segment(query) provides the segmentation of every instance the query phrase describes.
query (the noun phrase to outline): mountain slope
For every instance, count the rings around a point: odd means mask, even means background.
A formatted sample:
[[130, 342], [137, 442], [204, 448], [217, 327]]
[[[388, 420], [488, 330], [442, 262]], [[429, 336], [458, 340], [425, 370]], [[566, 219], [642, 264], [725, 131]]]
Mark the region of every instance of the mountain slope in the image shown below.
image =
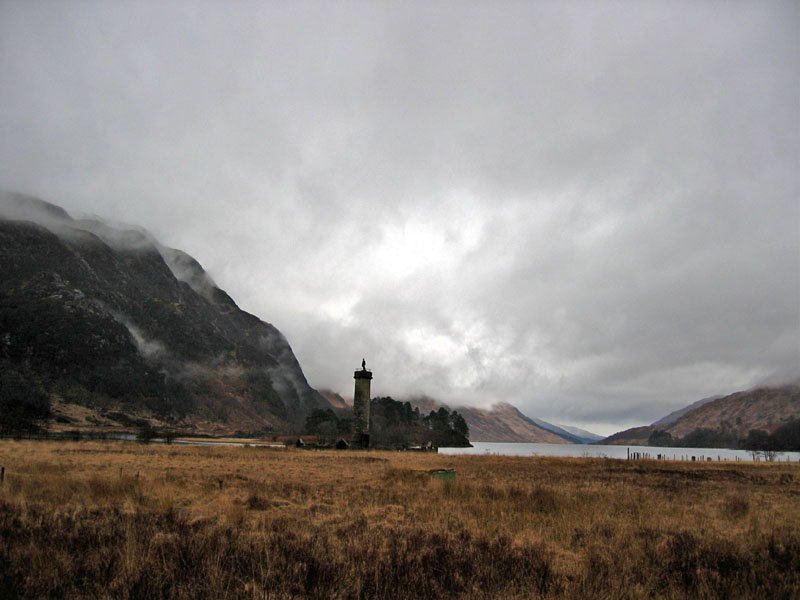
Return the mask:
[[665, 428], [674, 438], [682, 437], [701, 427], [716, 428], [726, 426], [744, 434], [753, 429], [772, 432], [790, 419], [800, 417], [800, 387], [792, 386], [780, 386], [739, 392], [711, 401], [691, 410], [675, 422]]
[[649, 437], [655, 430], [650, 426], [641, 426], [628, 429], [615, 433], [608, 437], [593, 443], [604, 445], [647, 445]]
[[[56, 412], [65, 426], [95, 425], [108, 427], [142, 420], [214, 433], [284, 429], [301, 423], [310, 410], [327, 404], [308, 384], [286, 339], [275, 327], [239, 309], [233, 300], [215, 285], [196, 260], [180, 251], [163, 247], [144, 230], [113, 228], [98, 220], [74, 220], [60, 207], [19, 194], [0, 195], [0, 360], [3, 369], [21, 373], [56, 400]], [[91, 412], [75, 411], [75, 404]]]
[[796, 384], [783, 386], [767, 387], [734, 393], [727, 396], [704, 399], [672, 413], [648, 426], [638, 427], [619, 432], [599, 442], [604, 444], [633, 445], [646, 444], [650, 435], [655, 431], [665, 431], [675, 439], [684, 437], [698, 429], [728, 430], [740, 438], [744, 438], [750, 430], [764, 430], [770, 433], [793, 418], [800, 418], [800, 388]]
[[331, 406], [336, 409], [352, 409], [352, 401], [349, 402], [343, 398], [340, 394], [328, 389], [320, 389], [319, 392]]
[[489, 410], [473, 408], [462, 408], [457, 410], [463, 416], [470, 428], [470, 441], [550, 443], [562, 444], [567, 443], [579, 443], [576, 437], [568, 434], [564, 435], [555, 432], [538, 425], [535, 421], [526, 416], [515, 407], [507, 403], [500, 403], [492, 406]]
[[712, 396], [714, 397], [705, 398], [697, 401], [685, 407], [672, 412], [656, 421], [651, 424], [652, 427], [658, 429], [666, 427], [676, 422], [687, 413], [711, 401], [721, 398], [721, 396]]

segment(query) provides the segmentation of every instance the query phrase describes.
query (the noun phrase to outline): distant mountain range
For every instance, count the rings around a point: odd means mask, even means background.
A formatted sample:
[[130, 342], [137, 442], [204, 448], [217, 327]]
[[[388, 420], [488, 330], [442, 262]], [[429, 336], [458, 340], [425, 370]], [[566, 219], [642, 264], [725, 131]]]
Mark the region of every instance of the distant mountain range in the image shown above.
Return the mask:
[[544, 428], [557, 433], [569, 439], [574, 439], [576, 443], [580, 443], [585, 444], [599, 441], [603, 436], [595, 434], [580, 428], [570, 426], [562, 425], [561, 426], [552, 424], [540, 419], [535, 418], [531, 418], [535, 423]]
[[699, 429], [727, 430], [744, 439], [750, 430], [763, 430], [770, 433], [794, 418], [800, 418], [800, 386], [793, 383], [781, 386], [764, 387], [732, 394], [703, 399], [670, 414], [649, 425], [632, 428], [617, 433], [598, 442], [602, 444], [631, 445], [646, 445], [649, 438], [656, 431], [662, 431], [670, 434], [673, 439], [682, 438]]
[[142, 425], [168, 426], [201, 433], [272, 432], [292, 430], [300, 426], [312, 409], [329, 405], [308, 383], [286, 339], [275, 327], [242, 310], [213, 281], [195, 259], [181, 251], [165, 247], [143, 229], [113, 227], [98, 219], [74, 219], [58, 206], [25, 195], [2, 193], [0, 197], [0, 367], [4, 376], [21, 378], [52, 399], [55, 429], [109, 429]]
[[540, 443], [588, 443], [599, 440], [601, 436], [580, 430], [569, 431], [566, 427], [551, 424], [539, 419], [534, 419], [525, 415], [515, 407], [507, 403], [497, 403], [489, 409], [485, 409], [461, 406], [452, 408], [448, 405], [428, 397], [416, 397], [407, 399], [414, 406], [425, 412], [435, 410], [441, 406], [456, 411], [463, 416], [470, 429], [469, 439], [473, 442], [517, 442]]

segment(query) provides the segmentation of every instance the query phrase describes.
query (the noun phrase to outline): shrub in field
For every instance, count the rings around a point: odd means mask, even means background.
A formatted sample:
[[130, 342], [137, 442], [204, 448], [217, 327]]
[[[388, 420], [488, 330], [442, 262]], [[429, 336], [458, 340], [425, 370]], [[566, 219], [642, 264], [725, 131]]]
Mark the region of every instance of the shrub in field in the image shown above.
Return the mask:
[[728, 496], [723, 502], [721, 510], [723, 516], [732, 520], [739, 520], [745, 517], [748, 513], [750, 509], [750, 504], [746, 497], [739, 495], [734, 495], [732, 496]]

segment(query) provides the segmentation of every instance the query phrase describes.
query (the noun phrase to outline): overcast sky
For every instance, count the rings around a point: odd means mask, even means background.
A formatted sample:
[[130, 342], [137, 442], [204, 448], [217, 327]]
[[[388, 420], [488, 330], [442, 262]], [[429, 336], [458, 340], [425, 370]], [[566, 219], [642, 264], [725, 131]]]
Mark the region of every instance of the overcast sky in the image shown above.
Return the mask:
[[800, 3], [794, 2], [113, 2], [0, 2], [0, 187], [35, 194], [76, 214], [90, 213], [147, 227], [164, 243], [191, 253], [244, 309], [275, 325], [287, 336], [312, 386], [352, 395], [352, 373], [364, 356], [374, 372], [374, 395], [426, 394], [457, 406], [512, 402], [528, 415], [605, 433], [650, 422], [699, 398], [800, 377]]

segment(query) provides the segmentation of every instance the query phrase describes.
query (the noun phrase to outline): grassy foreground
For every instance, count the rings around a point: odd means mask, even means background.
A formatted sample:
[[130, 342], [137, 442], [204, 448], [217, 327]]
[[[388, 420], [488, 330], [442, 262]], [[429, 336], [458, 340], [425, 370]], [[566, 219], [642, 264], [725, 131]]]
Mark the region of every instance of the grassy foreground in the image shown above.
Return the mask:
[[[701, 463], [439, 455], [404, 453], [314, 451], [97, 442], [36, 442], [0, 441], [0, 465], [5, 466], [5, 481], [0, 488], [0, 597], [5, 598], [374, 598], [397, 599], [442, 598], [800, 598], [800, 464]], [[456, 482], [437, 481], [427, 470], [453, 467], [458, 473]]]

